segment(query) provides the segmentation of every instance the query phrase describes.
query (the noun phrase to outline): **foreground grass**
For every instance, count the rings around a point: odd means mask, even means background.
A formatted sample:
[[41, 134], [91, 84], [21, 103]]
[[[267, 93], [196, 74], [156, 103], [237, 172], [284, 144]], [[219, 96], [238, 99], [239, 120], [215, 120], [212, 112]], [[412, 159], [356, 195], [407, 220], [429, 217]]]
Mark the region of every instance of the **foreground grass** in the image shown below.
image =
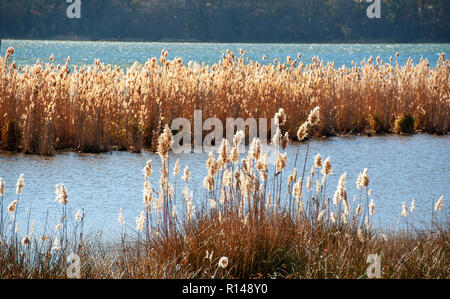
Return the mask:
[[[67, 278], [67, 258], [72, 252], [80, 256], [81, 278], [367, 278], [368, 257], [376, 253], [381, 259], [381, 278], [449, 278], [450, 268], [449, 232], [448, 221], [442, 222], [443, 196], [433, 205], [429, 229], [413, 230], [407, 223], [408, 215], [415, 212], [414, 202], [408, 207], [403, 203], [402, 219], [406, 230], [382, 234], [371, 226], [376, 204], [371, 197], [370, 180], [367, 168], [360, 174], [356, 182], [360, 194], [352, 202], [348, 201], [345, 172], [341, 177], [333, 197], [327, 195], [327, 179], [332, 173], [331, 160], [316, 156], [309, 173], [305, 173], [308, 157], [308, 150], [298, 173], [296, 169], [290, 174], [285, 173], [287, 155], [278, 153], [275, 168], [269, 168], [267, 155], [261, 152], [259, 140], [255, 139], [246, 158], [239, 161], [238, 148], [244, 137], [242, 131], [235, 135], [231, 151], [225, 139], [220, 146], [218, 157], [211, 153], [206, 163], [208, 174], [204, 180], [205, 196], [194, 201], [192, 193], [189, 189], [190, 171], [186, 165], [181, 178], [179, 160], [175, 164], [173, 173], [169, 174], [168, 153], [173, 142], [172, 132], [166, 127], [158, 140], [158, 150], [162, 163], [158, 189], [153, 188], [150, 183], [153, 173], [151, 160], [144, 168], [143, 210], [136, 219], [136, 227], [131, 229], [125, 224], [121, 209], [117, 220], [123, 232], [115, 244], [106, 246], [99, 238], [86, 237], [83, 233], [84, 211], [77, 212], [75, 229], [69, 238], [66, 208], [69, 202], [67, 190], [63, 184], [56, 185], [56, 203], [62, 206], [61, 220], [53, 236], [42, 235], [39, 239], [31, 228], [25, 237], [20, 238], [14, 229], [17, 210], [24, 185], [24, 176], [19, 177], [16, 190], [19, 197], [8, 206], [9, 216], [3, 217], [3, 196], [5, 185], [0, 178], [0, 193], [2, 204], [0, 258], [0, 278]], [[320, 112], [317, 107], [310, 114], [307, 121], [300, 127], [297, 136], [301, 141], [318, 125]], [[273, 141], [285, 150], [289, 143], [278, 128]], [[185, 184], [181, 200], [177, 200], [175, 183]], [[281, 110], [276, 115], [282, 125], [285, 111]], [[284, 190], [283, 179], [287, 179], [288, 189]]]
[[[366, 235], [362, 238], [350, 227], [321, 226], [313, 227], [307, 222], [294, 220], [282, 213], [269, 218], [261, 225], [243, 225], [242, 221], [225, 217], [221, 223], [213, 215], [203, 215], [186, 227], [188, 231], [178, 234], [153, 236], [147, 241], [129, 241], [124, 244], [105, 247], [102, 243], [93, 239], [82, 242], [83, 246], [75, 251], [79, 254], [81, 262], [81, 277], [92, 279], [115, 278], [193, 278], [352, 278], [367, 278], [367, 256], [375, 253], [381, 256], [382, 278], [450, 278], [450, 258], [448, 230], [440, 230], [432, 234], [425, 232], [409, 235], [399, 233], [386, 236]], [[4, 243], [0, 244], [0, 278], [67, 278], [66, 258], [72, 251], [70, 246], [57, 252], [51, 250], [51, 242], [44, 243], [36, 241], [33, 245], [24, 245], [12, 246]], [[224, 256], [228, 257], [229, 263], [226, 268], [218, 267], [218, 261]]]

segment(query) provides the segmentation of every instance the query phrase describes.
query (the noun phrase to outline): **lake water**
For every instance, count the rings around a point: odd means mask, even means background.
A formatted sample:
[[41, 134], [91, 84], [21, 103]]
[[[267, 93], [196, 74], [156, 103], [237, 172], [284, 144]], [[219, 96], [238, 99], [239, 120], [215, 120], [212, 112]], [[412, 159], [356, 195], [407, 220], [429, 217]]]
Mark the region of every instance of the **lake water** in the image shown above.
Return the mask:
[[[19, 221], [24, 231], [27, 222], [26, 209], [31, 208], [31, 217], [35, 222], [37, 231], [42, 226], [48, 210], [49, 229], [53, 229], [61, 214], [61, 206], [54, 202], [56, 183], [64, 183], [68, 189], [69, 197], [68, 211], [70, 215], [74, 216], [78, 208], [85, 207], [86, 213], [86, 228], [90, 231], [102, 230], [106, 233], [116, 233], [121, 230], [117, 220], [119, 209], [123, 208], [125, 221], [134, 228], [136, 217], [143, 208], [142, 199], [143, 179], [142, 170], [149, 158], [154, 161], [153, 174], [151, 180], [152, 186], [157, 189], [160, 165], [159, 156], [145, 151], [140, 154], [117, 152], [102, 154], [61, 153], [53, 157], [43, 157], [18, 154], [10, 155], [0, 154], [0, 175], [6, 182], [6, 191], [4, 198], [7, 204], [16, 198], [15, 185], [20, 174], [24, 173], [25, 185], [19, 208]], [[315, 154], [320, 153], [323, 158], [330, 157], [332, 162], [333, 174], [327, 184], [328, 196], [333, 196], [340, 175], [347, 171], [347, 182], [348, 194], [352, 208], [356, 207], [353, 197], [359, 194], [355, 184], [358, 174], [367, 166], [370, 177], [370, 185], [376, 207], [373, 224], [380, 228], [395, 229], [403, 229], [403, 222], [400, 216], [403, 201], [410, 205], [412, 197], [416, 199], [416, 211], [408, 216], [408, 221], [420, 227], [422, 220], [430, 221], [432, 201], [444, 194], [444, 205], [440, 214], [443, 220], [448, 219], [450, 191], [450, 158], [450, 136], [415, 135], [411, 136], [400, 136], [390, 135], [371, 137], [336, 137], [311, 141], [307, 170], [311, 167]], [[170, 159], [171, 172], [176, 159], [180, 159], [181, 169], [189, 165], [192, 176], [189, 186], [197, 199], [205, 199], [202, 180], [206, 174], [205, 164], [207, 153], [201, 154], [171, 154]], [[296, 150], [296, 146], [291, 146], [287, 149], [288, 155], [288, 173], [292, 170]], [[301, 144], [298, 168], [303, 164], [306, 146]], [[180, 195], [185, 183], [178, 177], [176, 194]], [[71, 216], [69, 222], [74, 222]]]
[[399, 52], [398, 64], [404, 64], [410, 56], [414, 63], [418, 63], [421, 57], [428, 59], [433, 66], [442, 52], [448, 54], [450, 50], [450, 44], [237, 44], [215, 43], [158, 43], [124, 42], [91, 42], [69, 41], [41, 41], [19, 40], [2, 40], [0, 52], [3, 56], [8, 47], [14, 47], [16, 51], [13, 58], [19, 65], [34, 64], [38, 58], [42, 61], [47, 61], [51, 54], [54, 54], [54, 63], [59, 64], [64, 64], [68, 56], [71, 56], [71, 65], [91, 65], [96, 57], [106, 64], [117, 65], [121, 67], [129, 67], [136, 61], [142, 64], [152, 57], [159, 57], [162, 49], [166, 49], [169, 53], [168, 58], [181, 57], [186, 64], [190, 60], [200, 63], [214, 64], [218, 62], [227, 49], [238, 55], [240, 48], [244, 50], [248, 58], [264, 63], [262, 58], [265, 54], [267, 58], [266, 63], [272, 63], [275, 57], [284, 61], [288, 55], [296, 60], [298, 52], [302, 54], [301, 60], [305, 64], [310, 63], [312, 58], [316, 56], [325, 61], [334, 62], [337, 68], [343, 65], [350, 66], [352, 61], [359, 63], [364, 59], [380, 57], [383, 61], [388, 62], [390, 57], [395, 57], [395, 53]]
[[[69, 213], [73, 216], [78, 208], [86, 207], [86, 228], [90, 231], [118, 232], [120, 228], [116, 219], [120, 208], [124, 210], [125, 220], [134, 228], [135, 218], [142, 209], [143, 169], [147, 160], [152, 158], [154, 165], [153, 187], [158, 185], [159, 157], [149, 152], [139, 154], [120, 152], [96, 155], [72, 153], [61, 153], [51, 157], [0, 154], [0, 176], [6, 181], [5, 206], [15, 199], [15, 184], [20, 174], [25, 173], [25, 185], [19, 209], [19, 221], [22, 232], [26, 229], [27, 218], [25, 210], [31, 208], [30, 219], [34, 219], [37, 232], [41, 229], [48, 213], [48, 222], [51, 229], [56, 225], [61, 214], [61, 207], [54, 202], [56, 183], [65, 183], [69, 193]], [[347, 187], [350, 200], [357, 194], [355, 183], [358, 173], [368, 167], [375, 206], [374, 224], [382, 228], [396, 229], [402, 227], [400, 216], [403, 201], [410, 204], [412, 198], [416, 198], [416, 210], [407, 220], [420, 226], [421, 220], [430, 220], [432, 200], [444, 195], [445, 199], [441, 216], [446, 221], [450, 210], [447, 201], [450, 196], [450, 136], [437, 136], [425, 135], [403, 136], [390, 135], [373, 137], [335, 137], [324, 140], [314, 140], [311, 144], [311, 153], [308, 163], [309, 168], [316, 153], [331, 157], [334, 173], [330, 179], [328, 196], [332, 197], [341, 173], [347, 172]], [[11, 59], [22, 65], [35, 63], [36, 59], [47, 62], [50, 55], [54, 53], [55, 63], [64, 64], [67, 56], [71, 57], [71, 65], [88, 65], [93, 63], [95, 58], [100, 58], [103, 63], [129, 67], [135, 61], [142, 63], [152, 57], [159, 57], [162, 48], [169, 51], [169, 58], [182, 57], [184, 62], [193, 61], [210, 64], [217, 63], [227, 48], [237, 54], [243, 48], [247, 57], [261, 62], [263, 54], [267, 56], [266, 63], [272, 62], [274, 58], [285, 59], [287, 55], [296, 58], [298, 53], [302, 54], [302, 60], [306, 65], [314, 55], [326, 61], [333, 61], [337, 67], [377, 56], [386, 61], [398, 51], [400, 64], [404, 64], [410, 56], [416, 64], [421, 57], [429, 59], [432, 66], [442, 52], [449, 54], [450, 44], [220, 44], [89, 42], [6, 40], [2, 40], [0, 52], [3, 56], [8, 47], [15, 47], [15, 54]], [[182, 170], [188, 164], [193, 172], [190, 186], [195, 192], [197, 198], [204, 198], [202, 183], [205, 172], [206, 154], [196, 154], [172, 155], [170, 159], [172, 165], [180, 158]], [[289, 147], [288, 171], [292, 170], [296, 147]], [[305, 146], [301, 146], [299, 161], [303, 161]], [[179, 179], [177, 186], [179, 195], [184, 186]]]

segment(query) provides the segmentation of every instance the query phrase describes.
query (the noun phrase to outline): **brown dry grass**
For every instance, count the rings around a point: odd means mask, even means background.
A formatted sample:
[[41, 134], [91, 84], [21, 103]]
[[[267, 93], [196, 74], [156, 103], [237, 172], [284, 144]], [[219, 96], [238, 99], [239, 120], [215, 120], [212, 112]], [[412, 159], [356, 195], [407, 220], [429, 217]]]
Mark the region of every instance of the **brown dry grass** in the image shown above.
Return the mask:
[[48, 155], [62, 149], [72, 149], [88, 152], [98, 152], [115, 148], [139, 152], [143, 146], [156, 148], [156, 141], [164, 126], [176, 118], [183, 117], [193, 121], [194, 109], [202, 109], [204, 119], [215, 116], [225, 122], [226, 117], [239, 118], [271, 118], [280, 106], [286, 110], [289, 117], [284, 129], [294, 136], [300, 120], [304, 119], [313, 107], [320, 106], [322, 121], [315, 135], [331, 135], [367, 132], [394, 132], [396, 120], [405, 115], [413, 117], [415, 129], [431, 133], [446, 134], [449, 128], [450, 95], [449, 70], [450, 63], [442, 54], [434, 67], [425, 59], [414, 65], [410, 59], [405, 65], [370, 59], [346, 68], [337, 68], [332, 64], [326, 65], [316, 57], [307, 66], [288, 57], [286, 61], [262, 65], [246, 58], [243, 50], [239, 57], [228, 51], [217, 64], [211, 65], [192, 63], [185, 65], [180, 58], [166, 60], [167, 52], [163, 51], [159, 59], [152, 58], [143, 65], [135, 64], [127, 70], [105, 65], [97, 60], [92, 67], [70, 67], [69, 58], [64, 66], [38, 61], [33, 65], [20, 67], [11, 62], [12, 48], [0, 60], [0, 126], [3, 131], [1, 144], [3, 149], [15, 150]]

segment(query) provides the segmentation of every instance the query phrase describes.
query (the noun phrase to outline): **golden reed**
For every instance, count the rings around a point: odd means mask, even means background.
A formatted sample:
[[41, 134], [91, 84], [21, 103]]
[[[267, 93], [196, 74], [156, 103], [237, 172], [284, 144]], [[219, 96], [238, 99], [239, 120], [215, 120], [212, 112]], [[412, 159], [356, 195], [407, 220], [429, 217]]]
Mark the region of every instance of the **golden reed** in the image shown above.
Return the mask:
[[0, 125], [2, 129], [1, 148], [10, 150], [41, 154], [52, 154], [57, 150], [72, 149], [88, 152], [97, 152], [116, 149], [138, 152], [144, 147], [150, 147], [155, 151], [164, 126], [176, 118], [183, 117], [193, 122], [194, 109], [201, 109], [204, 118], [217, 117], [223, 122], [228, 118], [271, 118], [282, 106], [287, 120], [283, 128], [289, 135], [304, 138], [297, 130], [312, 108], [320, 106], [320, 123], [313, 135], [332, 135], [368, 132], [394, 132], [396, 121], [406, 115], [411, 116], [416, 130], [432, 133], [445, 134], [449, 128], [450, 95], [449, 70], [450, 63], [442, 53], [435, 65], [431, 67], [428, 60], [422, 60], [415, 66], [410, 58], [405, 65], [399, 65], [396, 58], [384, 63], [380, 58], [365, 60], [347, 67], [336, 68], [334, 63], [327, 64], [315, 57], [306, 65], [289, 58], [285, 62], [278, 60], [271, 64], [264, 65], [246, 58], [244, 52], [239, 56], [227, 51], [215, 65], [192, 63], [184, 64], [180, 58], [167, 60], [167, 51], [162, 51], [160, 58], [149, 59], [144, 65], [135, 64], [127, 69], [106, 65], [96, 59], [93, 66], [69, 67], [70, 58], [62, 65], [55, 65], [51, 56], [48, 63], [37, 61], [35, 65], [17, 66], [15, 62], [11, 62], [14, 49], [10, 48], [4, 57], [0, 57]]

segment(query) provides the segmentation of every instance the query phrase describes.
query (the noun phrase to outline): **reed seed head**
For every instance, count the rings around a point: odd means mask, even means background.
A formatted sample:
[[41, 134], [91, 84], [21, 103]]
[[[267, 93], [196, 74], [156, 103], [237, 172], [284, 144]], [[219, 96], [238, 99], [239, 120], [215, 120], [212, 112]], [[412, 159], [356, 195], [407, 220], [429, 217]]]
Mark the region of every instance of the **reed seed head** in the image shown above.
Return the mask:
[[335, 213], [333, 212], [331, 212], [330, 216], [332, 223], [335, 223], [337, 219]]
[[121, 207], [120, 209], [118, 219], [118, 221], [120, 225], [121, 226], [123, 227], [125, 223], [123, 215], [123, 211]]
[[224, 170], [223, 176], [222, 185], [228, 187], [230, 187], [232, 184], [232, 172], [228, 168]]
[[312, 183], [311, 178], [309, 175], [307, 178], [306, 188], [310, 191], [312, 191]]
[[190, 177], [190, 173], [189, 168], [190, 167], [186, 166], [183, 173], [182, 180], [186, 181], [184, 182], [189, 182]]
[[146, 179], [152, 175], [152, 160], [148, 160], [146, 165], [143, 170], [143, 172], [144, 176]]
[[440, 211], [443, 205], [443, 201], [444, 197], [445, 196], [441, 195], [435, 206], [435, 211]]
[[78, 209], [76, 214], [75, 217], [75, 221], [77, 222], [81, 222], [82, 218], [81, 210], [79, 209]]
[[302, 181], [300, 177], [298, 181], [298, 182], [294, 184], [293, 189], [293, 196], [298, 200], [300, 200], [303, 195], [302, 190]]
[[16, 189], [16, 193], [19, 195], [21, 195], [23, 190], [24, 184], [24, 174], [21, 174], [17, 182]]
[[171, 131], [168, 125], [165, 125], [164, 129], [163, 134], [162, 133], [158, 139], [157, 153], [161, 158], [162, 162], [163, 161], [167, 160], [168, 156], [168, 154], [172, 146], [173, 142], [173, 136]]
[[400, 214], [404, 217], [407, 217], [408, 215], [408, 211], [407, 206], [405, 202], [402, 202], [402, 214]]
[[308, 121], [311, 126], [315, 126], [319, 124], [320, 120], [320, 107], [317, 106], [311, 111], [308, 117]]
[[278, 153], [277, 157], [276, 166], [276, 171], [277, 173], [282, 172], [285, 168], [287, 164], [287, 153], [282, 154]]
[[374, 209], [375, 207], [373, 199], [371, 199], [369, 206], [369, 212], [372, 217], [374, 214]]
[[410, 211], [410, 212], [414, 212], [415, 208], [415, 199], [413, 198], [411, 202]]
[[286, 132], [283, 137], [282, 140], [281, 145], [283, 150], [284, 150], [288, 147], [289, 143], [289, 136], [288, 132]]
[[258, 161], [260, 158], [262, 153], [261, 150], [261, 146], [260, 139], [258, 138], [254, 138], [250, 147], [250, 151], [249, 152], [252, 158], [256, 161]]
[[[317, 168], [321, 168], [322, 166], [322, 159], [320, 155], [321, 154], [317, 154], [314, 161], [314, 166]], [[312, 172], [312, 177], [314, 174], [314, 172]]]
[[242, 141], [245, 137], [245, 133], [241, 130], [239, 130], [239, 132], [238, 130], [234, 136], [233, 141], [233, 142], [236, 148], [237, 147], [238, 147]]
[[355, 211], [356, 215], [360, 215], [362, 211], [362, 205], [360, 204], [359, 203]]
[[362, 174], [361, 182], [362, 186], [367, 187], [369, 185], [369, 181], [368, 170], [369, 169], [365, 168]]
[[230, 149], [229, 151], [230, 146], [228, 140], [224, 138], [222, 141], [218, 152], [219, 156], [217, 161], [219, 170], [220, 169], [222, 169], [229, 161]]
[[333, 173], [332, 172], [331, 160], [329, 156], [324, 162], [323, 168], [321, 172], [322, 172], [323, 175], [327, 176]]
[[281, 131], [278, 126], [274, 135], [272, 139], [272, 143], [276, 146], [279, 146], [280, 145], [282, 141], [282, 136]]
[[177, 160], [174, 167], [173, 174], [174, 177], [177, 177], [180, 172], [179, 158], [178, 160], [177, 158]]
[[318, 217], [317, 222], [321, 222], [323, 217], [324, 217], [325, 213], [326, 213], [326, 209], [324, 209], [319, 213]]
[[280, 108], [278, 112], [277, 112], [274, 117], [276, 126], [277, 125], [282, 126], [286, 123], [287, 117], [285, 110], [282, 108]]
[[308, 122], [304, 122], [299, 128], [297, 132], [297, 135], [298, 141], [301, 141], [305, 139], [308, 135], [308, 127], [309, 123]]
[[143, 211], [142, 210], [140, 214], [136, 219], [136, 229], [138, 232], [142, 232], [144, 228], [145, 222], [145, 212]]
[[226, 268], [228, 266], [229, 262], [229, 261], [228, 257], [225, 256], [221, 258], [218, 263], [218, 266], [222, 268]]
[[18, 204], [18, 200], [17, 199], [13, 201], [8, 207], [8, 212], [10, 213], [14, 213], [16, 210]]
[[4, 193], [5, 191], [5, 182], [1, 177], [0, 180], [0, 195], [1, 197]]
[[68, 203], [68, 196], [66, 187], [62, 183], [56, 185], [56, 192], [55, 190], [56, 195], [55, 202], [59, 202], [60, 204], [65, 205]]

